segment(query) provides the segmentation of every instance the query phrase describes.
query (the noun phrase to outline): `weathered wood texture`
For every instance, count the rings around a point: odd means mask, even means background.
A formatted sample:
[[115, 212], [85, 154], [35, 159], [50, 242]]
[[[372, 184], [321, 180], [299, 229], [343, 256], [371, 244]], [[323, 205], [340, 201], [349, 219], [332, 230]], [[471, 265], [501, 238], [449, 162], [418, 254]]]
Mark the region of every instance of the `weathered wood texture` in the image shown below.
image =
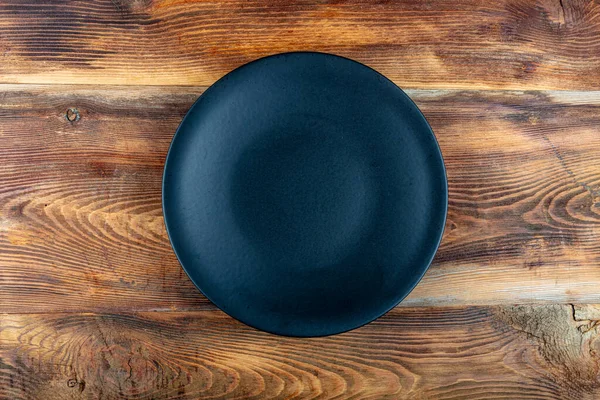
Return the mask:
[[[161, 184], [163, 161], [173, 133], [185, 112], [201, 91], [196, 88], [150, 87], [142, 88], [6, 85], [1, 87], [0, 121], [0, 312], [101, 311], [202, 310], [207, 304], [182, 271], [170, 247], [163, 224], [161, 206]], [[432, 267], [403, 305], [451, 305], [556, 302], [600, 303], [600, 106], [600, 93], [546, 92], [524, 93], [505, 92], [409, 91], [435, 129], [447, 166], [450, 198], [448, 219], [443, 242]], [[72, 123], [64, 116], [69, 108], [78, 109]]]
[[[596, 0], [397, 0], [302, 1], [214, 0], [0, 0], [0, 400], [100, 399], [292, 398], [421, 399], [600, 399], [600, 306], [549, 303], [600, 303], [600, 2]], [[170, 247], [162, 219], [160, 189], [164, 158], [176, 126], [202, 89], [237, 66], [264, 55], [293, 50], [317, 50], [347, 56], [369, 64], [409, 91], [432, 125], [446, 160], [450, 195], [448, 220], [442, 246], [424, 279], [404, 303], [374, 323], [342, 335], [316, 339], [281, 338], [253, 330], [224, 315], [199, 294], [182, 271]]]
[[208, 85], [235, 67], [259, 57], [284, 51], [313, 50], [335, 53], [357, 59], [378, 69], [404, 88], [595, 89], [600, 89], [600, 3], [596, 0], [433, 0], [408, 0], [388, 1], [366, 0], [334, 1], [308, 0], [295, 1], [279, 0], [267, 2], [255, 0], [208, 1], [202, 0], [129, 0], [60, 1], [4, 0], [0, 3], [0, 83], [59, 83]]
[[360, 399], [542, 399], [583, 400], [600, 398], [600, 307], [561, 305], [533, 306], [441, 308], [397, 308], [381, 319], [355, 331], [331, 337], [314, 339], [283, 338], [253, 330], [217, 311], [144, 313], [138, 314], [17, 314], [0, 316], [0, 398], [20, 399], [194, 399], [198, 398], [313, 399], [353, 398]]

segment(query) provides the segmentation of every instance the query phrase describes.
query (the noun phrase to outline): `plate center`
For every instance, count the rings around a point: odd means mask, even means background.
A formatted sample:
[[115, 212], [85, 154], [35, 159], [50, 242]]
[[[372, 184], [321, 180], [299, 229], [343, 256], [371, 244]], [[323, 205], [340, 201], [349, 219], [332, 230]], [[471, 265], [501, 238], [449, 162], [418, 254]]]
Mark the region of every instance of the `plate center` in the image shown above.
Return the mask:
[[232, 196], [236, 221], [255, 248], [268, 253], [268, 258], [288, 266], [315, 267], [336, 264], [354, 250], [371, 223], [374, 204], [373, 175], [359, 143], [354, 142], [340, 129], [324, 121], [314, 120], [307, 122], [305, 127], [282, 129], [263, 135], [243, 152], [235, 168]]

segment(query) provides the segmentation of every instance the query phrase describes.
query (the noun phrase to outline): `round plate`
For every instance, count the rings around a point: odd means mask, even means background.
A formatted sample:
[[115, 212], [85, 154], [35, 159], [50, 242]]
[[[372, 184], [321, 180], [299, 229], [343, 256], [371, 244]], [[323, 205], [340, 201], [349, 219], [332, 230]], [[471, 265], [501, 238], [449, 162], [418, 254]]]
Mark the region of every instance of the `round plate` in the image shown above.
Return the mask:
[[289, 336], [321, 336], [342, 332], [368, 323], [397, 305], [412, 289], [427, 270], [442, 237], [447, 207], [447, 185], [442, 156], [434, 136], [422, 113], [403, 91], [379, 73], [353, 60], [321, 53], [287, 53], [256, 60], [233, 71], [212, 85], [191, 108], [174, 136], [166, 161], [163, 183], [163, 210], [169, 238], [184, 270], [205, 296], [229, 315], [258, 329]]

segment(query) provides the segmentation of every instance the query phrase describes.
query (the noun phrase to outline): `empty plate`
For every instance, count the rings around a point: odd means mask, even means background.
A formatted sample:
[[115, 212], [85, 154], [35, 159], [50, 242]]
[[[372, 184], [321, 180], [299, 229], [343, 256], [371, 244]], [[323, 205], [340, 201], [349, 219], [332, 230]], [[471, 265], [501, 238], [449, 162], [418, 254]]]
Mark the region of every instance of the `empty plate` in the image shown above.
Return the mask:
[[447, 208], [447, 183], [441, 153], [429, 124], [409, 97], [383, 75], [357, 62], [333, 55], [306, 52], [281, 54], [254, 61], [231, 72], [211, 86], [190, 109], [173, 138], [165, 166], [163, 185], [163, 207], [166, 226], [174, 250], [187, 274], [207, 298], [232, 317], [261, 330], [289, 336], [320, 336], [342, 332], [368, 323], [394, 307], [413, 289], [431, 263], [442, 236]]

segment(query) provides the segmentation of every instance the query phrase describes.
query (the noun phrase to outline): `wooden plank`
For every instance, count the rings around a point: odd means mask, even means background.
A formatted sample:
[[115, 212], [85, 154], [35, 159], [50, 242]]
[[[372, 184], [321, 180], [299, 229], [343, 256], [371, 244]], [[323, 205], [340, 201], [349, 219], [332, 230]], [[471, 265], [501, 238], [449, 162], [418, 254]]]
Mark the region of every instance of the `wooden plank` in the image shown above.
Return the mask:
[[337, 1], [311, 0], [262, 2], [257, 0], [208, 1], [204, 0], [67, 0], [57, 1], [4, 0], [0, 5], [0, 83], [71, 83], [181, 85], [208, 85], [235, 67], [259, 57], [280, 52], [302, 50], [330, 52], [356, 59], [377, 69], [405, 88], [524, 89], [554, 89], [583, 90], [600, 88], [600, 6], [596, 0], [501, 0], [492, 2], [483, 0], [410, 0], [388, 1], [363, 0]]
[[161, 312], [134, 314], [24, 314], [0, 315], [0, 398], [20, 399], [206, 399], [235, 398], [322, 399], [344, 398], [377, 399], [571, 399], [575, 400], [596, 399], [600, 396], [600, 336], [598, 320], [587, 320], [590, 312], [598, 317], [600, 306], [547, 305], [541, 306], [410, 308], [397, 308], [380, 320], [351, 332], [326, 338], [304, 339], [280, 337], [256, 331], [216, 311], [184, 312]]
[[[160, 189], [164, 158], [172, 135], [183, 115], [202, 89], [190, 87], [114, 87], [3, 85], [0, 93], [0, 313], [85, 311], [106, 312], [166, 310], [203, 310], [208, 304], [183, 273], [169, 245], [162, 219]], [[424, 112], [437, 135], [447, 166], [450, 199], [448, 219], [443, 243], [429, 272], [402, 305], [453, 305], [552, 302], [600, 303], [600, 92], [418, 91], [409, 92]], [[70, 123], [64, 115], [69, 108], [78, 109], [79, 119]]]

